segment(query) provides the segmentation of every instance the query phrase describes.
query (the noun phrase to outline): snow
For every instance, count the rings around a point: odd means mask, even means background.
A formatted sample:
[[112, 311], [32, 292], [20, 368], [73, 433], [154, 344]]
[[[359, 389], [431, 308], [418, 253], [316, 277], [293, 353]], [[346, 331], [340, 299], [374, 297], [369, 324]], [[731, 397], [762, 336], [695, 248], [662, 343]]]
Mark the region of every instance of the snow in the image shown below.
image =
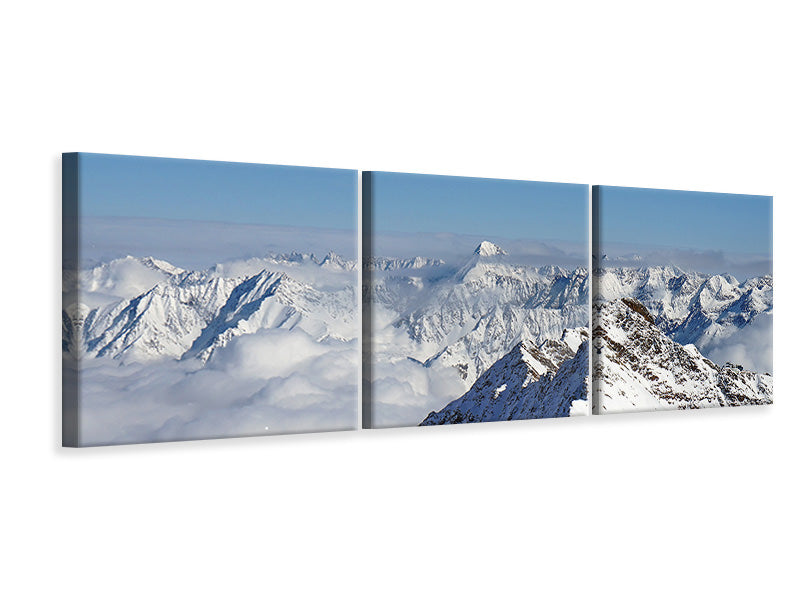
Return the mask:
[[501, 248], [497, 245], [488, 241], [484, 241], [479, 244], [479, 246], [475, 249], [474, 254], [485, 257], [492, 256], [506, 255], [507, 253]]
[[[291, 252], [231, 260], [202, 269], [185, 268], [154, 256], [118, 258], [78, 272], [64, 272], [63, 351], [81, 380], [84, 440], [93, 444], [237, 435], [354, 427], [358, 358], [357, 263], [331, 251], [319, 254]], [[437, 257], [368, 258], [371, 287], [363, 291], [372, 319], [372, 424], [377, 427], [585, 415], [589, 410], [589, 274], [586, 268], [522, 265], [493, 242], [483, 241], [472, 253], [447, 262]], [[685, 272], [673, 266], [597, 269], [595, 291], [601, 333], [594, 341], [595, 408], [598, 413], [768, 403], [772, 401], [772, 276], [766, 275], [740, 282], [732, 276]]]
[[330, 251], [323, 259], [295, 252], [231, 261], [200, 270], [184, 269], [154, 257], [124, 257], [75, 273], [66, 273], [62, 329], [65, 369], [76, 374], [80, 382], [81, 442], [88, 445], [234, 436], [305, 431], [355, 428], [357, 409], [358, 353], [357, 265]]
[[370, 270], [389, 271], [405, 270], [409, 269], [414, 270], [444, 265], [445, 261], [438, 259], [434, 259], [418, 256], [409, 259], [382, 257], [373, 257], [366, 259], [365, 264]]
[[[412, 276], [407, 269], [412, 259], [371, 258], [367, 263], [373, 265], [371, 286], [365, 295], [372, 317], [372, 390], [374, 426], [405, 426], [419, 424], [430, 412], [440, 410], [447, 404], [465, 393], [479, 377], [522, 341], [537, 347], [547, 341], [564, 342], [559, 362], [576, 351], [583, 340], [579, 333], [564, 333], [574, 328], [587, 328], [589, 320], [588, 272], [586, 268], [569, 269], [556, 265], [534, 266], [519, 264], [494, 243], [482, 242], [473, 253], [458, 260], [429, 267], [435, 259], [430, 259]], [[529, 357], [531, 369], [544, 373], [548, 368], [536, 357]], [[396, 270], [388, 270], [389, 264], [396, 265]]]
[[573, 352], [561, 341], [564, 361], [554, 363], [544, 358], [542, 345], [538, 348], [524, 342], [519, 344], [481, 376], [466, 393], [437, 412], [431, 412], [421, 424], [427, 425], [576, 416], [588, 415], [589, 376], [588, 343], [588, 331], [577, 353]]
[[711, 407], [747, 404], [767, 404], [772, 402], [772, 377], [727, 365], [721, 367], [704, 357], [694, 344], [684, 346], [668, 337], [656, 324], [643, 305], [632, 299], [620, 299], [602, 304], [596, 309], [594, 347], [596, 356], [593, 367], [595, 412], [606, 413]]
[[591, 413], [591, 404], [588, 400], [584, 399], [580, 399], [576, 400], [573, 400], [570, 406], [569, 412], [569, 416], [573, 417], [578, 416], [589, 416]]
[[[729, 345], [737, 344], [752, 331], [754, 340], [751, 352], [739, 352], [739, 358], [743, 365], [751, 369], [772, 371], [770, 351], [768, 361], [764, 360], [764, 353], [760, 351], [765, 336], [755, 330], [764, 328], [756, 318], [760, 314], [772, 315], [773, 307], [773, 281], [771, 275], [751, 278], [742, 283], [730, 274], [708, 275], [696, 272], [685, 271], [673, 266], [651, 266], [636, 268], [620, 267], [595, 269], [594, 298], [596, 302], [606, 302], [626, 297], [637, 299], [652, 313], [659, 328], [680, 344], [694, 344], [701, 352], [709, 354]], [[739, 347], [747, 348], [746, 342]]]

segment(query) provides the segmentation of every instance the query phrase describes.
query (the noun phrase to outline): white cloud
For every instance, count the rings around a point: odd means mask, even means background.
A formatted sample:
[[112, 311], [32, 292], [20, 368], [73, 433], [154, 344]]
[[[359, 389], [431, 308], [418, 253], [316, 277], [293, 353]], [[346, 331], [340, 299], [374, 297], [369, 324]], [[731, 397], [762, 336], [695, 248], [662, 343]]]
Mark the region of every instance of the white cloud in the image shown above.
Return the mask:
[[755, 316], [750, 323], [730, 336], [712, 343], [704, 347], [703, 351], [708, 358], [716, 363], [721, 365], [727, 362], [738, 364], [749, 370], [763, 373], [767, 372], [772, 373], [773, 365], [773, 315], [769, 313], [762, 313]]
[[81, 421], [83, 442], [88, 445], [143, 442], [350, 429], [356, 427], [358, 362], [356, 341], [331, 340], [317, 342], [298, 329], [292, 331], [270, 330], [236, 338], [214, 355], [203, 369], [194, 361], [163, 361], [146, 365], [122, 365], [102, 358], [89, 361], [81, 372]]
[[232, 375], [262, 379], [269, 379], [275, 377], [284, 377], [298, 370], [306, 370], [312, 360], [332, 350], [336, 346], [335, 342], [325, 343], [316, 342], [311, 336], [299, 329], [288, 330], [280, 329], [267, 329], [248, 335], [235, 338], [225, 347], [216, 350], [207, 365], [208, 369], [221, 369]]
[[417, 425], [432, 411], [438, 411], [465, 392], [467, 387], [457, 374], [456, 370], [451, 368], [428, 368], [407, 358], [391, 363], [377, 363], [373, 365], [372, 397], [374, 398], [373, 409], [373, 421], [375, 426], [380, 427]]

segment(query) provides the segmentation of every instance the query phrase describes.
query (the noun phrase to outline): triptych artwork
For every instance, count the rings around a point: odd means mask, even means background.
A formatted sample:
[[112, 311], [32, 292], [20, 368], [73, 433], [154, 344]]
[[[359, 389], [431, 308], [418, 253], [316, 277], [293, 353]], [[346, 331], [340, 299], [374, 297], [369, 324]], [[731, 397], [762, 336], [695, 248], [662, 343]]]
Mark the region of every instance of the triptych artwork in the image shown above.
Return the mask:
[[[356, 429], [435, 425], [772, 403], [772, 198], [766, 197], [534, 182], [77, 153], [63, 156], [63, 290], [62, 294], [63, 444], [72, 447]], [[359, 176], [361, 180], [361, 250], [359, 254]]]

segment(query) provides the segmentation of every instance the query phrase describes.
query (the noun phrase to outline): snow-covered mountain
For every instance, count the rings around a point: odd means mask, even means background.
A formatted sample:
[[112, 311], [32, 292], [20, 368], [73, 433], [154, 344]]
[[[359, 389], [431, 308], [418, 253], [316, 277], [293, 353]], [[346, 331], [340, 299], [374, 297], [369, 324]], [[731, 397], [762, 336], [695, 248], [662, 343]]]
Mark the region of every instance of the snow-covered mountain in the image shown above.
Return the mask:
[[768, 404], [772, 402], [773, 387], [771, 375], [751, 372], [729, 363], [720, 367], [707, 358], [692, 344], [683, 345], [667, 336], [644, 304], [633, 298], [622, 298], [597, 305], [592, 336], [595, 355], [593, 363], [593, 403], [596, 412], [604, 413], [742, 405], [747, 404]]
[[634, 298], [645, 306], [659, 328], [672, 339], [682, 344], [694, 344], [702, 353], [711, 349], [752, 324], [758, 315], [773, 315], [773, 279], [771, 275], [751, 278], [741, 283], [729, 274], [709, 275], [684, 271], [674, 266], [652, 266], [639, 268], [597, 268], [594, 273], [594, 301], [601, 303], [622, 298]]
[[559, 340], [546, 340], [537, 346], [528, 341], [522, 341], [478, 378], [469, 391], [437, 412], [431, 412], [421, 425], [432, 425], [570, 416], [589, 414], [589, 329], [582, 328], [577, 330], [565, 330]]
[[357, 265], [356, 261], [345, 259], [333, 251], [329, 251], [321, 260], [313, 253], [302, 253], [295, 251], [288, 253], [273, 254], [260, 260], [277, 264], [314, 264], [346, 270], [354, 270]]
[[121, 300], [112, 304], [87, 310], [79, 342], [80, 348], [71, 348], [85, 357], [99, 357], [126, 358], [140, 362], [165, 357], [179, 358], [211, 319], [236, 285], [235, 280], [213, 279], [206, 281], [194, 281], [178, 278], [173, 281], [160, 282], [144, 293], [129, 300]]
[[401, 313], [409, 307], [423, 290], [433, 282], [445, 278], [453, 272], [452, 268], [440, 259], [416, 256], [411, 258], [368, 257], [364, 259], [365, 282], [363, 297], [364, 303], [374, 303], [389, 307], [393, 312]]
[[589, 277], [587, 268], [567, 269], [556, 265], [534, 266], [520, 262], [496, 244], [485, 240], [468, 256], [448, 264], [432, 259], [372, 259], [368, 264], [374, 265], [364, 294], [372, 319], [373, 400], [378, 420], [388, 424], [417, 424], [433, 409], [440, 409], [469, 390], [480, 376], [522, 342], [536, 348], [548, 340], [558, 341], [565, 330], [589, 326]]
[[380, 257], [370, 257], [365, 260], [365, 268], [377, 271], [394, 271], [410, 269], [419, 269], [444, 265], [445, 261], [438, 259], [417, 256], [409, 259]]
[[474, 254], [485, 257], [492, 256], [499, 256], [508, 254], [504, 250], [495, 244], [488, 241], [484, 241], [479, 244], [479, 246], [475, 249]]
[[[394, 326], [405, 331], [409, 338], [431, 352], [422, 362], [429, 367], [456, 369], [464, 381], [470, 384], [522, 339], [538, 344], [547, 339], [558, 338], [564, 329], [588, 326], [588, 271], [582, 268], [569, 271], [556, 266], [534, 267], [515, 264], [502, 249], [490, 242], [482, 242], [474, 253], [454, 275], [431, 282], [426, 286], [424, 281], [412, 282], [418, 295], [410, 309], [396, 319]], [[421, 293], [427, 287], [427, 294]]]
[[264, 329], [301, 329], [317, 340], [329, 338], [348, 340], [357, 337], [355, 282], [355, 264], [331, 252], [320, 260], [313, 255], [296, 253], [276, 255], [212, 267], [203, 271], [187, 271], [159, 259], [126, 257], [65, 277], [65, 296], [75, 300], [65, 306], [62, 316], [62, 345], [65, 351], [84, 358], [109, 357], [130, 362], [145, 362], [166, 358], [197, 358], [205, 362], [216, 348], [224, 347], [232, 338]]
[[246, 279], [232, 290], [226, 302], [194, 341], [185, 355], [206, 359], [216, 348], [225, 346], [233, 337], [255, 332], [262, 329], [291, 329], [299, 327], [319, 341], [331, 337], [343, 340], [351, 339], [356, 336], [354, 293], [352, 289], [335, 292], [320, 292], [309, 285], [295, 280], [282, 273], [264, 271]]

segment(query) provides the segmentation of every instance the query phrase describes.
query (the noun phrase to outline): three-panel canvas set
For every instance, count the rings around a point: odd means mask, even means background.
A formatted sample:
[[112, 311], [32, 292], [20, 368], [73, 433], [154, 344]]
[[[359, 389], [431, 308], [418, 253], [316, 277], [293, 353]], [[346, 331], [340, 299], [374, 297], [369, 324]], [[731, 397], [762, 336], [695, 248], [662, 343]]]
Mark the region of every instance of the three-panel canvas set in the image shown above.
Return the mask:
[[772, 404], [772, 197], [188, 160], [75, 153], [63, 155], [62, 381], [64, 446], [90, 446], [309, 432], [585, 416], [611, 413]]

